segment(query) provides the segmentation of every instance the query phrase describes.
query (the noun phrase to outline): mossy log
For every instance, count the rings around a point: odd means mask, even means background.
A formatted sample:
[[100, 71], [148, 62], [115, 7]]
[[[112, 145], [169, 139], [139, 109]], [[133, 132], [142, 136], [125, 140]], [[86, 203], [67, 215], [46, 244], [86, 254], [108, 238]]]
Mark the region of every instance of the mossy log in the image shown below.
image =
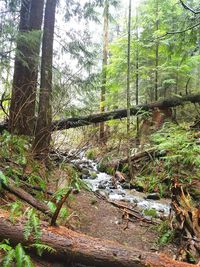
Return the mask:
[[[49, 227], [46, 222], [41, 222], [41, 242], [50, 246], [56, 250], [55, 254], [50, 254], [48, 251], [43, 254], [44, 259], [46, 256], [48, 260], [63, 262], [65, 266], [73, 266], [73, 264], [79, 263], [86, 266], [105, 267], [142, 267], [146, 266], [157, 267], [193, 267], [196, 265], [191, 265], [186, 263], [178, 262], [169, 258], [166, 256], [154, 253], [149, 253], [144, 251], [140, 251], [130, 247], [124, 246], [114, 242], [91, 237], [84, 234], [78, 233], [68, 229], [65, 227]], [[26, 221], [18, 219], [14, 224], [9, 220], [9, 214], [6, 212], [0, 209], [0, 240], [7, 239], [14, 245], [18, 243], [27, 246], [34, 244], [34, 239], [32, 235], [27, 241], [24, 237], [24, 226]], [[34, 252], [33, 246], [31, 251]]]

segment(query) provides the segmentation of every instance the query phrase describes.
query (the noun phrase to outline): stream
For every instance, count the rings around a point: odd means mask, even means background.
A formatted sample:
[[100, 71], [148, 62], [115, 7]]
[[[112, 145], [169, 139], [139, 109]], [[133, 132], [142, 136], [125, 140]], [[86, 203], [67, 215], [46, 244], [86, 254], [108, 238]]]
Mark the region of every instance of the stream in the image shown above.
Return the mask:
[[119, 181], [115, 183], [115, 187], [113, 184], [113, 178], [112, 176], [102, 172], [99, 172], [97, 168], [98, 164], [95, 161], [87, 159], [82, 153], [79, 159], [73, 160], [73, 163], [78, 165], [82, 173], [82, 178], [88, 186], [93, 192], [97, 192], [103, 196], [113, 201], [115, 200], [122, 201], [137, 205], [138, 209], [143, 212], [146, 210], [156, 210], [156, 217], [165, 217], [169, 215], [170, 209], [170, 199], [156, 199], [156, 193], [151, 194], [139, 192], [134, 189], [129, 188], [128, 183], [120, 183]]

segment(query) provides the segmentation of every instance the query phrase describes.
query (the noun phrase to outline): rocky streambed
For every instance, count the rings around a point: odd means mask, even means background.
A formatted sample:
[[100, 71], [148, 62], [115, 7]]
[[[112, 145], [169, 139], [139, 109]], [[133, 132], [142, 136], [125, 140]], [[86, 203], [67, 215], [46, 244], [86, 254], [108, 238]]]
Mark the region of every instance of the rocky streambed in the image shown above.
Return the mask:
[[84, 155], [81, 155], [81, 158], [74, 160], [73, 163], [78, 166], [82, 174], [82, 178], [89, 187], [93, 192], [97, 192], [102, 195], [113, 201], [118, 200], [131, 203], [138, 207], [138, 209], [145, 213], [148, 213], [148, 211], [152, 211], [153, 214], [159, 217], [168, 216], [170, 211], [170, 199], [160, 199], [160, 197], [157, 193], [147, 194], [142, 192], [138, 192], [134, 187], [122, 179], [114, 179], [114, 177], [103, 172], [98, 172], [98, 165], [95, 161], [87, 159]]

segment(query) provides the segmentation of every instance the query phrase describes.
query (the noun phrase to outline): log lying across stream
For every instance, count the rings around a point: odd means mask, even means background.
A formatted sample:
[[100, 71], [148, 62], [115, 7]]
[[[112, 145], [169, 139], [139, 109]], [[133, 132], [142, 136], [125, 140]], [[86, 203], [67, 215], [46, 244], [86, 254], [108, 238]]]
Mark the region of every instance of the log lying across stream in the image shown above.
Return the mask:
[[[45, 252], [48, 259], [56, 260], [64, 263], [63, 266], [71, 266], [75, 263], [80, 263], [87, 266], [104, 267], [142, 267], [146, 266], [157, 267], [193, 267], [196, 265], [191, 265], [186, 263], [178, 262], [169, 258], [166, 256], [154, 253], [150, 253], [143, 251], [139, 251], [134, 248], [121, 245], [115, 242], [95, 238], [70, 230], [65, 227], [50, 227], [44, 222], [41, 227], [41, 241], [43, 244], [47, 244], [57, 251], [53, 254], [48, 253], [50, 252]], [[24, 229], [25, 221], [19, 219], [15, 224], [11, 223], [6, 212], [0, 209], [0, 240], [9, 239], [12, 244], [20, 243], [27, 246], [34, 244], [34, 240], [33, 236], [28, 239], [30, 240], [25, 240], [24, 235]]]
[[[63, 120], [54, 121], [52, 124], [52, 131], [60, 130], [79, 127], [101, 122], [106, 121], [117, 119], [121, 119], [127, 117], [127, 109], [118, 109], [120, 110], [116, 110], [108, 112], [95, 114], [92, 115], [73, 118], [71, 118]], [[148, 111], [154, 108], [161, 108], [159, 109], [174, 107], [179, 106], [186, 102], [196, 103], [200, 103], [200, 93], [195, 95], [176, 96], [174, 97], [168, 98], [160, 101], [148, 104], [140, 105], [131, 108], [130, 112], [132, 116], [135, 115], [140, 115], [144, 113], [144, 111]]]
[[[111, 120], [117, 119], [121, 119], [127, 117], [127, 109], [118, 109], [120, 110], [116, 110], [108, 112], [89, 115], [90, 116], [83, 116], [54, 121], [52, 124], [51, 130], [54, 131], [80, 127], [82, 126], [86, 126], [94, 123], [98, 123]], [[161, 109], [180, 106], [186, 102], [194, 103], [200, 103], [200, 94], [193, 94], [195, 95], [176, 96], [168, 98], [165, 99], [160, 101], [148, 104], [139, 105], [134, 107], [132, 107], [130, 111], [132, 116], [135, 115], [140, 115], [144, 113], [144, 111], [148, 111], [154, 108], [159, 108]], [[8, 129], [8, 124], [6, 123], [0, 123], [0, 132], [1, 132], [6, 129]]]

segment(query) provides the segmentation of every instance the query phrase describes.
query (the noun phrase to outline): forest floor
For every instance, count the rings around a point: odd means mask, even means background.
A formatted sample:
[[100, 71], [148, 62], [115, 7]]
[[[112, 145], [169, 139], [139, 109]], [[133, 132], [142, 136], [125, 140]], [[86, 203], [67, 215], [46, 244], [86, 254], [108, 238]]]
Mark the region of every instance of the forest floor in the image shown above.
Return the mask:
[[71, 221], [71, 225], [73, 229], [94, 237], [115, 241], [121, 244], [133, 247], [143, 251], [162, 252], [166, 253], [172, 258], [176, 252], [176, 247], [174, 244], [170, 244], [163, 246], [159, 246], [158, 239], [159, 238], [158, 227], [150, 223], [143, 222], [140, 220], [133, 222], [129, 221], [127, 226], [127, 220], [123, 218], [123, 212], [120, 208], [115, 207], [110, 203], [104, 199], [100, 199], [94, 195], [94, 193], [82, 190], [76, 197], [69, 205], [76, 215], [75, 220]]

